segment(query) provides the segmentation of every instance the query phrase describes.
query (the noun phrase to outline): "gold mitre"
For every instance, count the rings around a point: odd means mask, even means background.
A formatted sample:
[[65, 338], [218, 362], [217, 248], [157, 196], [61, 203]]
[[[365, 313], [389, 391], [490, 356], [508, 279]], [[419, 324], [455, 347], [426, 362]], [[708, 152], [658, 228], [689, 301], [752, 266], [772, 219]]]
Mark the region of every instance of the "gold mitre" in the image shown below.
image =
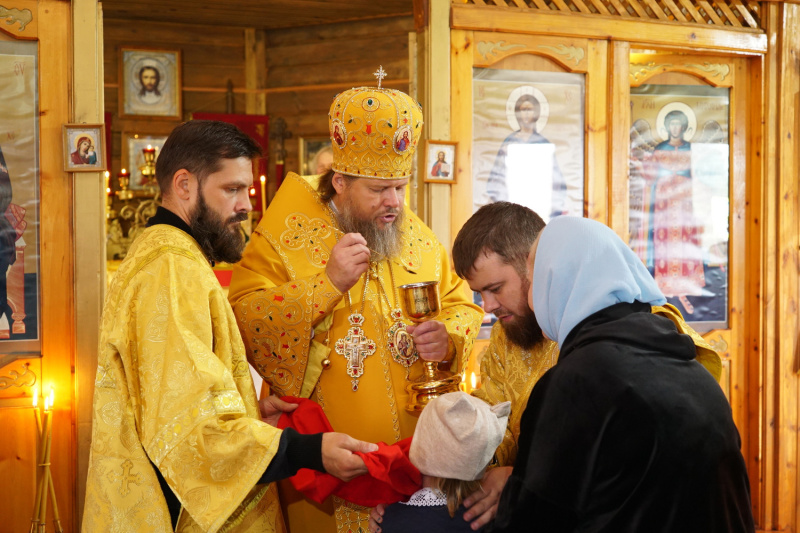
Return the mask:
[[413, 157], [422, 131], [423, 117], [420, 105], [405, 93], [392, 89], [381, 88], [379, 79], [379, 87], [359, 87], [342, 92], [334, 98], [329, 114], [329, 127], [333, 150], [332, 170], [350, 176], [384, 179], [398, 179], [410, 177]]

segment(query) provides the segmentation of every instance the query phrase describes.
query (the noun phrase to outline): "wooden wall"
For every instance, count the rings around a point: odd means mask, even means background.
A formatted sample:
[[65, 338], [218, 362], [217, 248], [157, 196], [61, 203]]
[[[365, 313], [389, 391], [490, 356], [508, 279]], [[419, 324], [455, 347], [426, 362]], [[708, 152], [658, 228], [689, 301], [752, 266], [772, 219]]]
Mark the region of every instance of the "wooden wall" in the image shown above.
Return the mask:
[[[39, 193], [39, 274], [41, 345], [42, 357], [14, 361], [0, 368], [0, 429], [0, 531], [29, 531], [34, 507], [37, 464], [36, 453], [36, 428], [31, 401], [34, 383], [45, 392], [55, 389], [55, 404], [52, 413], [52, 444], [50, 462], [61, 522], [67, 532], [76, 531], [76, 519], [75, 360], [75, 295], [73, 289], [74, 272], [73, 209], [73, 175], [63, 171], [62, 124], [72, 122], [70, 94], [73, 66], [71, 55], [72, 24], [70, 3], [57, 0], [17, 0], [5, 6], [32, 14], [33, 20], [26, 27], [27, 33], [17, 36], [11, 23], [3, 25], [3, 40], [24, 39], [38, 40], [40, 188]], [[26, 372], [23, 363], [29, 363], [35, 380], [15, 379]], [[48, 530], [52, 530], [53, 506], [48, 504]]]
[[[266, 95], [267, 113], [273, 119], [282, 117], [293, 136], [285, 142], [287, 171], [299, 171], [298, 156], [299, 137], [327, 136], [327, 112], [335, 94], [356, 85], [375, 84], [373, 73], [381, 63], [389, 75], [384, 85], [407, 91], [409, 74], [408, 49], [408, 33], [414, 31], [413, 16], [386, 18], [270, 31], [265, 34], [265, 63], [259, 67], [266, 72], [266, 87], [254, 90]], [[119, 47], [127, 46], [182, 50], [183, 67], [183, 115], [187, 120], [194, 111], [226, 113], [226, 85], [231, 79], [234, 89], [234, 113], [246, 113], [246, 73], [245, 30], [240, 28], [161, 23], [146, 23], [107, 19], [105, 23], [104, 61], [105, 71], [105, 109], [112, 114], [112, 176], [120, 170], [122, 133], [166, 134], [180, 122], [176, 120], [119, 118]], [[274, 157], [271, 153], [270, 178], [274, 171]]]
[[267, 92], [267, 113], [272, 117], [283, 117], [294, 137], [286, 141], [286, 170], [299, 171], [298, 155], [299, 137], [328, 137], [327, 114], [334, 96], [343, 90], [360, 85], [376, 85], [373, 74], [381, 64], [389, 76], [383, 81], [385, 86], [407, 91], [409, 82], [408, 33], [414, 31], [413, 17], [407, 16], [273, 31], [266, 34]]
[[[119, 67], [121, 46], [177, 50], [182, 51], [183, 116], [188, 119], [191, 112], [198, 111], [226, 113], [226, 88], [229, 79], [235, 87], [243, 88], [245, 84], [245, 68], [244, 31], [240, 28], [200, 26], [106, 19], [104, 25], [105, 112], [111, 113], [112, 145], [111, 173], [114, 177], [120, 168], [122, 133], [163, 135], [168, 134], [181, 121], [144, 118], [119, 118]], [[234, 94], [235, 112], [244, 113], [244, 93]]]

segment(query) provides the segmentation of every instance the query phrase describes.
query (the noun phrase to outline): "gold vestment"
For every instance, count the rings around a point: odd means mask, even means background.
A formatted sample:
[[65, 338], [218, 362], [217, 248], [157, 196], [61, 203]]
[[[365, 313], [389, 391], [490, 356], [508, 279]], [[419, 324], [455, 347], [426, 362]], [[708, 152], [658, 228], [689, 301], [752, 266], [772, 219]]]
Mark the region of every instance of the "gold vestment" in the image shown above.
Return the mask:
[[[493, 405], [505, 401], [512, 401], [511, 412], [504, 438], [497, 450], [496, 455], [499, 466], [513, 466], [517, 453], [521, 418], [533, 387], [546, 371], [556, 364], [559, 354], [557, 342], [545, 340], [532, 350], [525, 350], [509, 341], [501, 324], [498, 322], [493, 325], [489, 344], [482, 357], [480, 366], [481, 378], [481, 388], [473, 391], [473, 395]], [[662, 306], [652, 306], [652, 313], [669, 318], [676, 326], [679, 332], [690, 335], [696, 346], [697, 360], [719, 381], [721, 374], [721, 360], [719, 356], [707, 342], [684, 321], [679, 311], [669, 303]]]
[[[437, 319], [445, 324], [454, 348], [453, 371], [457, 371], [469, 355], [484, 312], [470, 301], [464, 282], [451, 270], [448, 254], [429, 229], [407, 208], [403, 225], [403, 246], [400, 256], [392, 260], [391, 274], [387, 260], [371, 266], [370, 280], [363, 300], [365, 275], [349, 291], [351, 303], [333, 285], [324, 271], [339, 235], [332, 212], [309, 183], [295, 174], [288, 175], [252, 236], [241, 262], [234, 265], [229, 296], [247, 348], [248, 358], [277, 394], [310, 397], [321, 405], [334, 429], [365, 441], [392, 443], [412, 435], [417, 419], [405, 411], [408, 395], [406, 369], [392, 359], [387, 346], [387, 333], [393, 322], [389, 311], [398, 306], [394, 287], [409, 283], [438, 280], [443, 308]], [[338, 499], [319, 507], [299, 497], [285, 482], [280, 487], [288, 526], [292, 533], [368, 530], [366, 510]], [[354, 392], [344, 357], [331, 349], [350, 329], [349, 314], [362, 311], [366, 336], [377, 344], [377, 349], [364, 360], [364, 371]], [[411, 380], [421, 375], [422, 365], [419, 360], [410, 367]], [[322, 364], [325, 359], [331, 362], [326, 370]]]
[[93, 429], [83, 524], [83, 532], [172, 532], [171, 518], [153, 466], [157, 466], [182, 505], [177, 531], [233, 531], [284, 532], [284, 527], [274, 485], [255, 485], [277, 452], [281, 431], [262, 422], [244, 348], [233, 313], [206, 257], [191, 237], [175, 227], [161, 224], [147, 229], [134, 243], [115, 275], [108, 292], [103, 313], [93, 411]]

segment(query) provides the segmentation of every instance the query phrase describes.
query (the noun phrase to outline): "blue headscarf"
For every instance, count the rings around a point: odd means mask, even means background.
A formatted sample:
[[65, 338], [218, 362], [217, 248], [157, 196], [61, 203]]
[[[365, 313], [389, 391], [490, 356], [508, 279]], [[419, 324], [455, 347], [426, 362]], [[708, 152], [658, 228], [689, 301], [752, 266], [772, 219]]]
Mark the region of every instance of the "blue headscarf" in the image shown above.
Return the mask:
[[561, 216], [550, 221], [541, 233], [535, 259], [532, 288], [534, 310], [538, 323], [547, 337], [557, 341], [560, 349], [571, 330], [583, 320], [596, 312], [621, 302], [631, 303], [635, 300], [653, 305], [662, 305], [667, 301], [656, 283], [639, 258], [611, 229], [599, 222], [579, 217]]

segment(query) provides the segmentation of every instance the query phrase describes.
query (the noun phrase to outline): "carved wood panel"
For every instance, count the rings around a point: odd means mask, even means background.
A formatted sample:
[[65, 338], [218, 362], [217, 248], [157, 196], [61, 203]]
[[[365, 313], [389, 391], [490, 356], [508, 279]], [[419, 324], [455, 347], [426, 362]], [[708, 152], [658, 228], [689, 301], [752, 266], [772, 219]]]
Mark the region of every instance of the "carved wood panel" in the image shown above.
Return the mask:
[[474, 67], [489, 67], [510, 56], [521, 54], [533, 54], [546, 57], [559, 65], [567, 71], [585, 73], [588, 67], [587, 58], [587, 41], [583, 39], [573, 39], [566, 37], [555, 37], [489, 33], [475, 32], [475, 38], [476, 44], [473, 57]]
[[542, 11], [580, 14], [632, 19], [638, 19], [689, 24], [724, 26], [731, 28], [743, 28], [760, 29], [761, 9], [759, 3], [753, 0], [452, 0], [452, 4], [508, 8], [514, 8], [527, 11]]

